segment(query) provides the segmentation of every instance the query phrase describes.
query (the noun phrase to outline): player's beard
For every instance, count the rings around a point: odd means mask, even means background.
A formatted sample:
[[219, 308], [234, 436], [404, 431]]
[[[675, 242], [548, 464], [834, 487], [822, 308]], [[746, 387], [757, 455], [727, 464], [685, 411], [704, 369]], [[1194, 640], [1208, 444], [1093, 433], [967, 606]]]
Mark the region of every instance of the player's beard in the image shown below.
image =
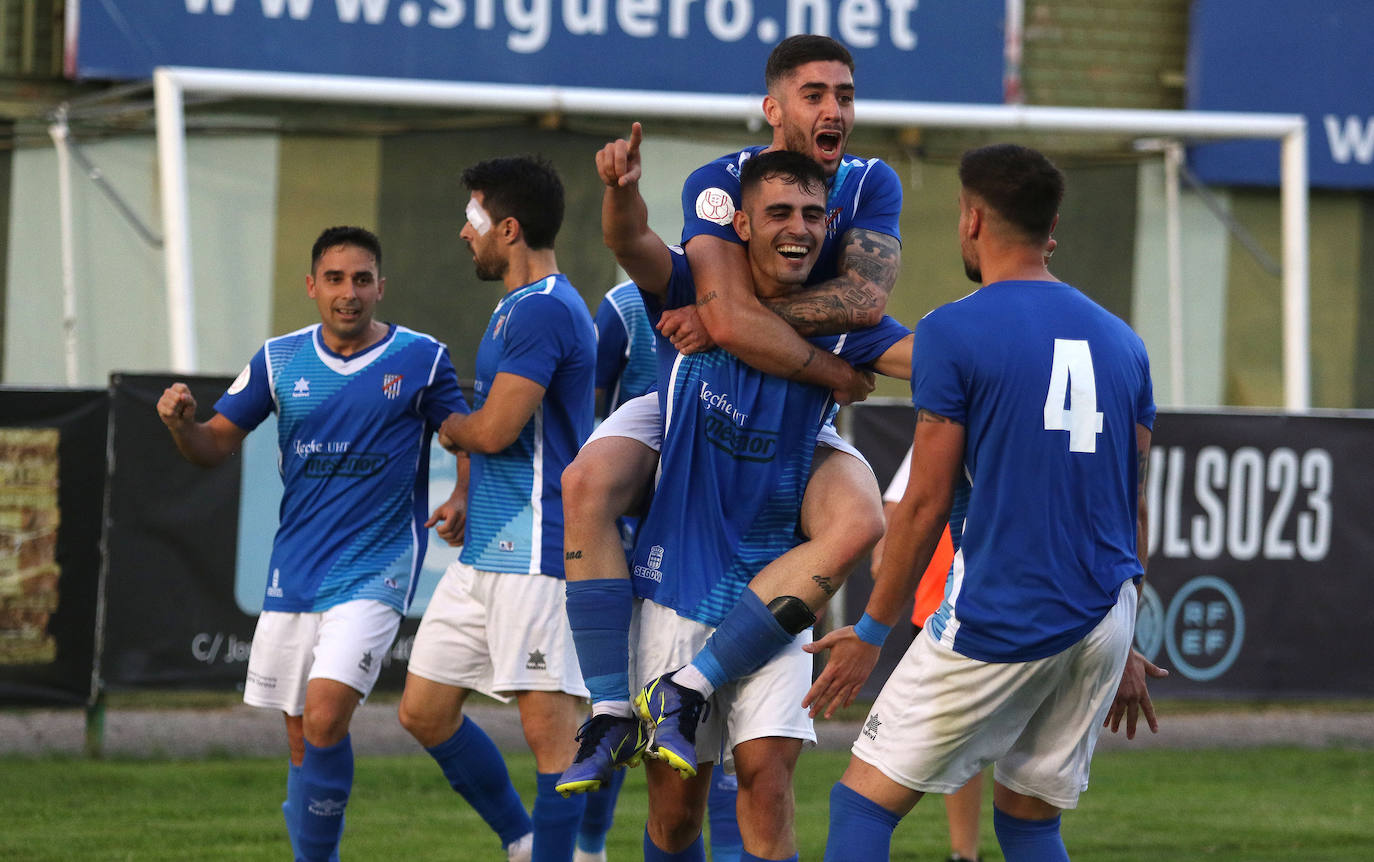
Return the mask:
[[982, 276], [980, 266], [972, 261], [966, 256], [961, 255], [965, 274], [968, 279], [976, 284], [982, 284]]

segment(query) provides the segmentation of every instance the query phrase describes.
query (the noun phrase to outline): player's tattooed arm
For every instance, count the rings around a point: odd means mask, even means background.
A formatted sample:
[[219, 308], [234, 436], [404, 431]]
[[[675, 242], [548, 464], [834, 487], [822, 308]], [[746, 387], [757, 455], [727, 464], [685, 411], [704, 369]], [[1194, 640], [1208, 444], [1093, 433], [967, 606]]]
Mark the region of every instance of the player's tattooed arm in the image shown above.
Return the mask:
[[1149, 456], [1152, 437], [1152, 431], [1144, 426], [1137, 423], [1136, 428], [1137, 450], [1137, 553], [1143, 569], [1147, 568], [1149, 525], [1148, 500], [1148, 482]]
[[822, 575], [813, 575], [812, 580], [821, 592], [828, 598], [832, 597], [837, 589], [831, 577]]
[[901, 253], [900, 241], [893, 236], [870, 230], [855, 228], [846, 233], [839, 263], [840, 274], [835, 278], [787, 296], [768, 300], [768, 306], [804, 336], [836, 334], [877, 324], [881, 319], [899, 270]]
[[917, 412], [916, 422], [920, 423], [962, 424], [952, 419], [936, 413], [925, 408], [920, 408]]

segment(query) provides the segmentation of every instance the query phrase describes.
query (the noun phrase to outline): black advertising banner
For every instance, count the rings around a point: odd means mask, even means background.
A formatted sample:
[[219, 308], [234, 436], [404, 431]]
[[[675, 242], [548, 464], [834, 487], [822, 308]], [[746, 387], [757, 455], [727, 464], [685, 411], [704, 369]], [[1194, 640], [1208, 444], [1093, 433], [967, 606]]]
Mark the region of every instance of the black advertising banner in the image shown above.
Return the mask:
[[[1150, 684], [1156, 695], [1180, 697], [1366, 697], [1374, 694], [1374, 652], [1364, 645], [1374, 625], [1374, 459], [1368, 454], [1374, 438], [1374, 414], [1290, 416], [1247, 412], [1160, 412], [1154, 431], [1148, 482], [1150, 561], [1136, 633], [1136, 647], [1172, 674]], [[851, 427], [856, 444], [870, 457], [881, 484], [886, 482], [908, 444], [913, 418], [910, 406], [860, 405], [852, 410]], [[861, 614], [870, 579], [855, 576], [846, 615], [850, 622]], [[890, 644], [875, 680], [885, 675]]]
[[[213, 470], [191, 465], [180, 456], [154, 408], [163, 390], [176, 379], [187, 383], [198, 403], [197, 418], [202, 421], [213, 415], [213, 405], [233, 380], [229, 378], [117, 374], [111, 377], [111, 433], [115, 459], [111, 466], [103, 680], [108, 688], [242, 689], [266, 575], [266, 560], [276, 522], [275, 499], [268, 512], [243, 511], [244, 455], [238, 452]], [[378, 689], [400, 689], [418, 620], [407, 617], [392, 648], [384, 659]], [[253, 567], [253, 584], [241, 584], [237, 556], [245, 546], [261, 555], [262, 572]], [[250, 435], [250, 441], [275, 454], [276, 439], [258, 440], [275, 429], [266, 423]], [[266, 476], [254, 475], [256, 486], [279, 483], [272, 454]], [[238, 533], [243, 522], [252, 521], [242, 538]]]
[[106, 454], [107, 394], [104, 390], [46, 390], [0, 387], [0, 706], [35, 705], [79, 705], [93, 702], [95, 693], [93, 672], [100, 561], [99, 552]]

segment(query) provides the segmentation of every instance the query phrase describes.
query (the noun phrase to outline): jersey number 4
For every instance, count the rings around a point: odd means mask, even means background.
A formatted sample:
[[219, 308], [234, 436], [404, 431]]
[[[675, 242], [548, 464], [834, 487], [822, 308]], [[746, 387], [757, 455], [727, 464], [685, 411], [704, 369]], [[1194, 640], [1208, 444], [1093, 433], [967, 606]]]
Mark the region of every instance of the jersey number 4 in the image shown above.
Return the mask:
[[1044, 408], [1044, 429], [1051, 431], [1067, 431], [1069, 452], [1092, 453], [1096, 451], [1097, 437], [1103, 430], [1103, 414], [1097, 411], [1097, 398], [1094, 369], [1089, 345], [1087, 340], [1055, 339], [1051, 373]]

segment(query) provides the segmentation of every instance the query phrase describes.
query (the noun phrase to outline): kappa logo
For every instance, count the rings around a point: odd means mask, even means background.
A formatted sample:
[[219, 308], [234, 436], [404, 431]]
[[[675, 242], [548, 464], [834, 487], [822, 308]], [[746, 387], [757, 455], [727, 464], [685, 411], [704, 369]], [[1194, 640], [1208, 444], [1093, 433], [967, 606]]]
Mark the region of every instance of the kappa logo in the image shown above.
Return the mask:
[[295, 382], [292, 394], [293, 398], [309, 397], [310, 393], [309, 388], [309, 381], [304, 376]]
[[542, 651], [536, 649], [529, 654], [525, 668], [532, 670], [547, 670], [546, 658]]
[[371, 649], [367, 651], [365, 651], [358, 665], [359, 670], [369, 673], [374, 660]]
[[334, 799], [318, 799], [310, 798], [308, 808], [311, 814], [324, 817], [338, 817], [343, 815], [346, 805], [346, 800]]
[[709, 188], [702, 191], [696, 199], [695, 210], [698, 217], [720, 225], [727, 225], [731, 223], [735, 210], [733, 201], [729, 194], [720, 188]]
[[384, 374], [382, 381], [382, 390], [385, 397], [391, 400], [398, 398], [401, 393], [401, 386], [403, 379], [403, 375], [399, 374]]
[[876, 714], [872, 714], [868, 719], [863, 729], [863, 734], [872, 740], [877, 740], [878, 730], [882, 723]]

